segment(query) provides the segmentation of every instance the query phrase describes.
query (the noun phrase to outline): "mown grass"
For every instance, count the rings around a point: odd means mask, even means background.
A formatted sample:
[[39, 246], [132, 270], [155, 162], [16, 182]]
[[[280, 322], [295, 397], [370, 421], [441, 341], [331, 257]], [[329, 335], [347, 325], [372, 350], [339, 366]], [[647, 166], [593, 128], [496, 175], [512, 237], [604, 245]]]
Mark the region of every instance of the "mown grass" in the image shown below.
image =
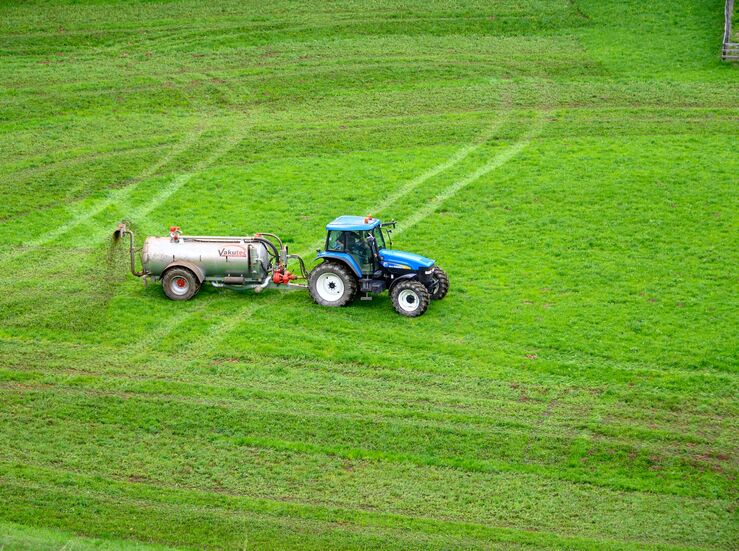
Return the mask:
[[[422, 3], [58, 2], [6, 3], [0, 7], [0, 242], [0, 390], [0, 547], [11, 548], [520, 548], [732, 548], [736, 546], [737, 406], [736, 194], [737, 72], [718, 58], [723, 3], [717, 0], [669, 2], [530, 1]], [[279, 232], [295, 252], [310, 255], [330, 218], [351, 212], [399, 219], [396, 246], [434, 257], [452, 276], [452, 292], [419, 320], [397, 317], [386, 296], [338, 310], [317, 307], [303, 291], [244, 294], [205, 288], [192, 303], [174, 304], [126, 273], [126, 251], [110, 247], [110, 233], [119, 219], [130, 219], [140, 239], [177, 223], [193, 234]]]

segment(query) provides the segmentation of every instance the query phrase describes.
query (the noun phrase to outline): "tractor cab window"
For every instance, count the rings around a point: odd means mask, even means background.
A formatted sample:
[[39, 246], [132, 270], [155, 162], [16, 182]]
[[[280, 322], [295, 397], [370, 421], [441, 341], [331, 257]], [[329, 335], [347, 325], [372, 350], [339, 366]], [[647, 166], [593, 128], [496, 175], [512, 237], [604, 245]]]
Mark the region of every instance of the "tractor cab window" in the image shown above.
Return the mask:
[[373, 231], [373, 235], [375, 239], [378, 251], [382, 249], [386, 248], [384, 237], [381, 229], [378, 225]]
[[372, 267], [373, 253], [368, 240], [369, 232], [365, 231], [346, 231], [345, 236], [346, 252], [353, 256], [361, 268], [363, 273], [371, 271]]
[[344, 243], [342, 237], [344, 233], [340, 231], [332, 230], [328, 232], [326, 250], [329, 251], [335, 251], [344, 252]]

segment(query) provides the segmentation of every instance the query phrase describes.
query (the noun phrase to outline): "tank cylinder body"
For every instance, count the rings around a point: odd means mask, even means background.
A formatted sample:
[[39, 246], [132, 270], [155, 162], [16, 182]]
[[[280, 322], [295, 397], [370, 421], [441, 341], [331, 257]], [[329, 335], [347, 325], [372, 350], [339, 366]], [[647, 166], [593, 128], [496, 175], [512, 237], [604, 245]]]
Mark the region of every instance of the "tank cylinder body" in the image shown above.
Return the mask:
[[271, 257], [264, 242], [255, 237], [247, 237], [177, 236], [177, 238], [169, 237], [149, 237], [145, 240], [142, 255], [143, 269], [154, 278], [159, 278], [168, 267], [182, 263], [188, 263], [199, 268], [207, 281], [245, 285], [261, 283], [269, 275], [271, 264]]

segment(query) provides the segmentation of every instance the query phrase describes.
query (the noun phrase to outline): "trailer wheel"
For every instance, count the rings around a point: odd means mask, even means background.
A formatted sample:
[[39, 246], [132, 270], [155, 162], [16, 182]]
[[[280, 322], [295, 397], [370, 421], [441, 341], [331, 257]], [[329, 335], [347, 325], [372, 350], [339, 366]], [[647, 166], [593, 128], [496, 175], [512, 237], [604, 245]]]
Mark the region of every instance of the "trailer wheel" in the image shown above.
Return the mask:
[[428, 307], [431, 297], [427, 289], [421, 282], [412, 280], [398, 282], [391, 290], [391, 297], [395, 310], [400, 314], [409, 317], [417, 317], [425, 313]]
[[162, 284], [165, 295], [170, 299], [179, 301], [188, 300], [197, 294], [200, 288], [200, 283], [192, 271], [185, 268], [174, 267], [167, 270], [162, 277]]
[[314, 301], [318, 304], [325, 306], [337, 307], [347, 305], [355, 298], [357, 289], [357, 281], [354, 275], [342, 264], [335, 262], [324, 262], [313, 269], [309, 276], [309, 291]]
[[432, 300], [441, 300], [447, 295], [450, 285], [449, 278], [445, 271], [437, 266], [432, 273], [433, 283], [430, 290], [430, 295]]

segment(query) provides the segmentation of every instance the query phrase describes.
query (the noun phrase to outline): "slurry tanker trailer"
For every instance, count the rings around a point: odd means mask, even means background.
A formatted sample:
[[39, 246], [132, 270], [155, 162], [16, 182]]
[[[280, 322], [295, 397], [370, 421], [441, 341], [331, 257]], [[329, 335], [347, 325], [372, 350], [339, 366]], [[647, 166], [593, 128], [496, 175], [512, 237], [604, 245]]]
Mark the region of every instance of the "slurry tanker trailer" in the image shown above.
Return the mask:
[[[317, 251], [317, 265], [309, 272], [302, 257], [288, 252], [288, 248], [276, 234], [260, 233], [249, 236], [185, 236], [178, 226], [171, 227], [168, 236], [146, 238], [140, 253], [141, 270], [137, 268], [135, 235], [126, 223], [120, 223], [113, 234], [116, 241], [128, 237], [131, 271], [134, 276], [161, 282], [164, 294], [172, 300], [190, 300], [206, 281], [215, 287], [259, 292], [270, 287], [306, 287], [317, 304], [331, 307], [346, 306], [356, 299], [367, 300], [387, 290], [397, 313], [411, 318], [424, 314], [431, 301], [444, 298], [449, 290], [449, 277], [433, 260], [417, 254], [392, 249], [390, 237], [395, 221], [384, 223], [370, 216], [340, 216], [326, 226], [327, 234], [324, 248]], [[299, 273], [292, 273], [288, 268], [291, 261]]]

